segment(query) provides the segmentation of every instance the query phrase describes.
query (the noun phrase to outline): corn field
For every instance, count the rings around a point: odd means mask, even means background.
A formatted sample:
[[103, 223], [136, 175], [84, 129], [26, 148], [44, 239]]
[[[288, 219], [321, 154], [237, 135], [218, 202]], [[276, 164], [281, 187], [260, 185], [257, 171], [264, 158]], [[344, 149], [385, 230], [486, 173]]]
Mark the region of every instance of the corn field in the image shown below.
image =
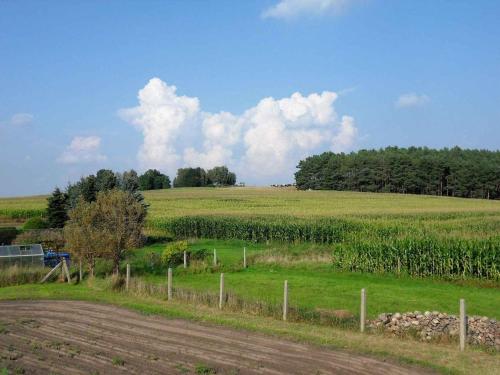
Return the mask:
[[45, 208], [0, 208], [0, 217], [6, 217], [14, 219], [26, 219], [34, 217], [40, 217], [45, 216], [46, 212]]
[[335, 246], [333, 253], [333, 262], [335, 267], [342, 270], [364, 272], [405, 274], [418, 277], [433, 276], [454, 278], [458, 277], [467, 278], [480, 278], [494, 280], [500, 280], [500, 238], [496, 237], [485, 239], [441, 239], [430, 237], [426, 238], [413, 238], [395, 239], [387, 241], [355, 241]]
[[335, 243], [343, 241], [348, 234], [358, 229], [358, 225], [345, 220], [337, 219], [330, 219], [304, 220], [287, 217], [279, 218], [249, 218], [206, 216], [190, 216], [176, 218], [166, 221], [158, 221], [151, 226], [155, 229], [166, 230], [177, 238], [202, 238], [225, 239], [237, 239], [258, 242], [267, 241], [290, 242]]

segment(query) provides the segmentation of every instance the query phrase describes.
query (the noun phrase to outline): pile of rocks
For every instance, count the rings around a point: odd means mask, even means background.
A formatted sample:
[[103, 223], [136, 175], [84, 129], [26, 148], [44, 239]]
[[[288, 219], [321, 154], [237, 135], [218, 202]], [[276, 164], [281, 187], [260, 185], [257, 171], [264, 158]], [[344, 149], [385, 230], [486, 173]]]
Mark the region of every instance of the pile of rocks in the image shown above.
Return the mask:
[[[401, 335], [412, 334], [424, 341], [441, 340], [449, 338], [456, 339], [459, 335], [459, 317], [435, 311], [431, 312], [427, 311], [423, 313], [417, 311], [405, 313], [388, 313], [380, 314], [377, 319], [368, 322], [368, 327], [372, 329], [379, 329], [391, 332], [396, 335]], [[487, 317], [468, 316], [467, 333], [467, 343], [475, 345], [481, 345], [494, 348], [500, 351], [500, 330], [499, 323], [494, 319], [490, 319]]]

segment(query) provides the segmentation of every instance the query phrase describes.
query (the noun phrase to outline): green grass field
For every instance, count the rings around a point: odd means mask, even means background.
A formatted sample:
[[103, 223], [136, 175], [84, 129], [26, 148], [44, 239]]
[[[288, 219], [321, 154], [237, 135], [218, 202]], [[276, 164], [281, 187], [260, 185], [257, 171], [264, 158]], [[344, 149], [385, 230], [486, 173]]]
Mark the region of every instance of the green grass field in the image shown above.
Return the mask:
[[[500, 301], [498, 297], [499, 281], [482, 282], [476, 281], [463, 282], [416, 278], [386, 274], [367, 274], [335, 271], [330, 260], [331, 249], [328, 245], [257, 243], [234, 240], [199, 240], [189, 244], [191, 248], [217, 249], [222, 269], [226, 274], [227, 289], [246, 299], [279, 303], [281, 299], [282, 285], [286, 278], [290, 284], [290, 303], [300, 307], [338, 309], [348, 309], [356, 314], [360, 288], [367, 288], [369, 297], [368, 312], [372, 315], [382, 312], [420, 310], [439, 310], [456, 314], [459, 298], [467, 298], [470, 314], [497, 316], [500, 309]], [[185, 188], [145, 192], [145, 198], [150, 205], [149, 222], [190, 215], [247, 216], [298, 217], [302, 219], [322, 217], [340, 217], [368, 225], [367, 236], [370, 228], [397, 226], [408, 229], [408, 234], [415, 228], [450, 237], [491, 237], [500, 234], [500, 201], [494, 201], [426, 196], [326, 191], [297, 191], [293, 189], [261, 188]], [[217, 291], [220, 268], [196, 273], [179, 269], [175, 273], [177, 286], [196, 290]], [[161, 253], [166, 245], [160, 244], [136, 251], [129, 260], [136, 272], [152, 283], [164, 282], [165, 276], [148, 267], [148, 253]], [[46, 196], [0, 199], [0, 216], [40, 210], [45, 206]], [[312, 260], [308, 262], [288, 262], [280, 258], [273, 263], [258, 262], [245, 271], [240, 270], [243, 246], [247, 247], [249, 260], [257, 253], [293, 255]], [[326, 253], [327, 261], [314, 258]]]
[[[288, 280], [290, 292], [290, 305], [311, 309], [348, 310], [355, 314], [359, 311], [360, 288], [366, 288], [368, 295], [368, 314], [373, 317], [383, 312], [430, 311], [436, 310], [458, 315], [459, 298], [466, 298], [470, 315], [484, 315], [497, 318], [500, 310], [499, 287], [497, 283], [485, 283], [478, 281], [461, 282], [424, 278], [419, 279], [392, 275], [382, 275], [342, 272], [335, 271], [330, 264], [310, 263], [300, 264], [251, 264], [246, 270], [242, 270], [242, 248], [246, 245], [248, 258], [260, 253], [283, 252], [283, 246], [288, 247], [288, 252], [299, 255], [307, 250], [307, 245], [254, 244], [237, 241], [198, 240], [189, 245], [190, 249], [206, 249], [211, 251], [216, 247], [219, 266], [210, 269], [213, 258], [211, 254], [206, 260], [208, 267], [204, 272], [185, 270], [181, 265], [174, 270], [174, 283], [176, 287], [192, 289], [202, 292], [218, 292], [220, 272], [224, 272], [226, 290], [250, 301], [264, 302], [275, 305], [281, 304], [284, 280]], [[148, 282], [159, 284], [166, 282], [166, 269], [162, 268], [154, 273], [143, 269], [149, 253], [161, 253], [166, 245], [157, 244], [134, 251], [126, 261], [131, 264], [132, 274], [137, 273]]]

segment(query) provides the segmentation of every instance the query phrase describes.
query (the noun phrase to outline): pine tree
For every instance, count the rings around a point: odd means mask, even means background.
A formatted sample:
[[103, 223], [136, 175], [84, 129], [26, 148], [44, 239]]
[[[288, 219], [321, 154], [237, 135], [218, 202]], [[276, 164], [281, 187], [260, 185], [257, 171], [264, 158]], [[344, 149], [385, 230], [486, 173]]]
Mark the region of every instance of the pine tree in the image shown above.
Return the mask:
[[67, 211], [68, 207], [68, 195], [64, 193], [57, 187], [52, 194], [48, 199], [47, 215], [48, 219], [48, 223], [50, 228], [64, 228], [65, 223], [68, 219]]

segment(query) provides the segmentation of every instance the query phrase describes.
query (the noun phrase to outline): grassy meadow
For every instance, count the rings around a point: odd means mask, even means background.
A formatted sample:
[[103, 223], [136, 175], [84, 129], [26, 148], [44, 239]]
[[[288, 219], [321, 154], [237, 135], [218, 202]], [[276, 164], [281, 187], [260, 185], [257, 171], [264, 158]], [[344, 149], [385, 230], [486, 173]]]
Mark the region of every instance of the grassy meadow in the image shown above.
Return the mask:
[[[219, 274], [224, 271], [226, 291], [234, 294], [248, 301], [265, 303], [272, 306], [281, 305], [284, 279], [289, 281], [290, 304], [299, 308], [308, 309], [347, 310], [356, 315], [359, 309], [359, 296], [361, 288], [367, 288], [368, 300], [367, 312], [371, 318], [383, 312], [430, 311], [436, 310], [458, 315], [458, 300], [463, 297], [467, 300], [469, 314], [476, 315], [497, 316], [500, 310], [499, 283], [473, 280], [458, 280], [450, 281], [428, 278], [413, 278], [405, 276], [342, 272], [333, 268], [330, 255], [326, 250], [319, 246], [312, 249], [308, 245], [258, 244], [234, 240], [228, 241], [205, 239], [191, 241], [188, 249], [207, 249], [209, 254], [202, 267], [199, 263], [190, 265], [186, 270], [182, 265], [174, 269], [174, 287], [217, 294], [219, 286]], [[125, 263], [131, 264], [132, 275], [152, 284], [166, 285], [166, 266], [154, 265], [154, 254], [160, 255], [165, 248], [164, 244], [156, 244], [131, 252]], [[247, 248], [248, 269], [243, 269], [243, 247]], [[217, 250], [218, 266], [213, 266], [213, 248]]]

